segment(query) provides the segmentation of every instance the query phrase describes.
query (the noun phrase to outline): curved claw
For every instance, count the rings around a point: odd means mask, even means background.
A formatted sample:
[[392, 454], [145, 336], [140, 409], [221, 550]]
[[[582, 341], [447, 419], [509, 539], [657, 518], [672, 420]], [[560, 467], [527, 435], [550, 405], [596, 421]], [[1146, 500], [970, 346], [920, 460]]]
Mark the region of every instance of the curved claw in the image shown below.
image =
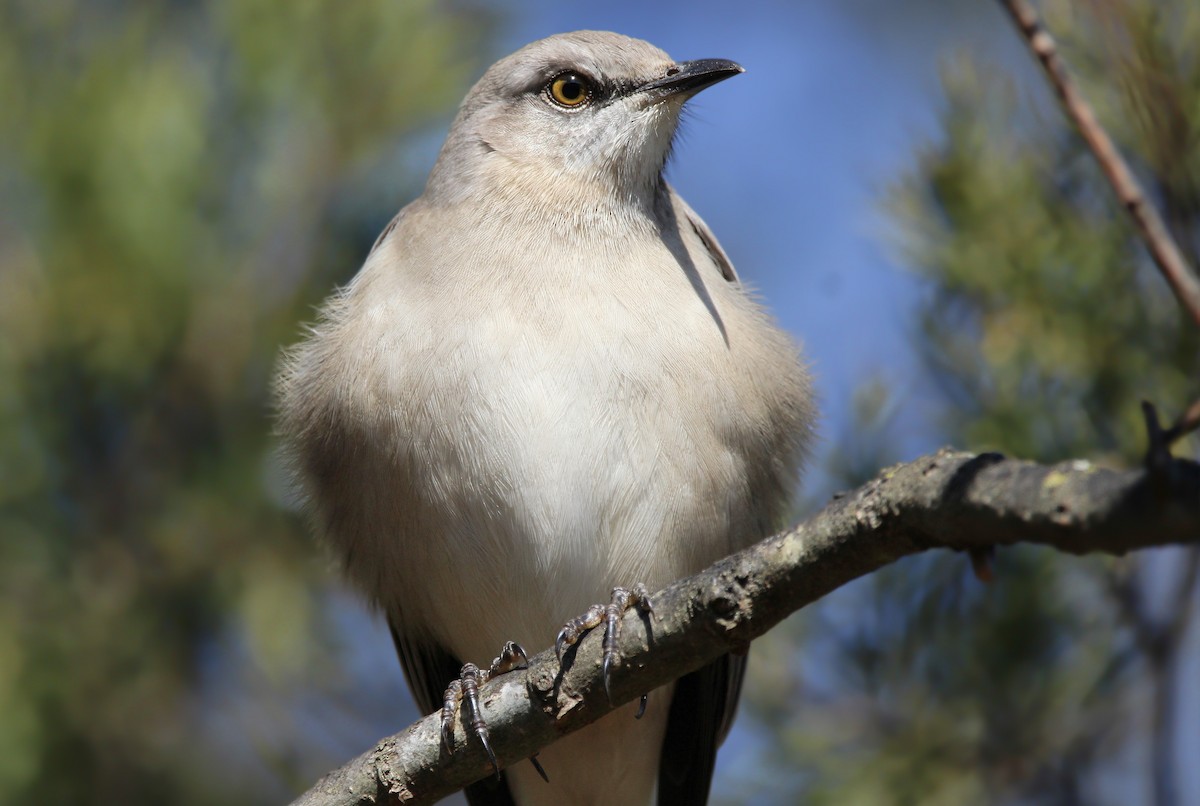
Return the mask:
[[610, 674], [612, 666], [613, 654], [606, 652], [604, 656], [602, 667], [602, 674], [605, 691], [610, 705], [612, 704], [613, 700], [610, 687]]
[[567, 643], [568, 635], [568, 628], [564, 627], [558, 634], [555, 641], [555, 649], [557, 660], [560, 666], [562, 662], [562, 654], [564, 645]]
[[500, 771], [496, 755], [490, 745], [486, 732], [479, 732], [477, 735], [487, 754], [494, 771], [494, 777], [498, 782], [500, 779]]
[[539, 775], [546, 784], [550, 783], [550, 780], [545, 770], [538, 760], [536, 752], [529, 760]]
[[528, 658], [523, 648], [517, 643], [510, 641], [503, 646], [500, 654], [486, 670], [481, 670], [473, 663], [467, 663], [462, 666], [459, 679], [451, 681], [445, 692], [441, 716], [441, 746], [448, 754], [453, 752], [454, 722], [463, 707], [470, 718], [470, 728], [476, 735], [486, 751], [496, 776], [500, 776], [498, 761], [488, 739], [486, 722], [479, 703], [479, 689], [481, 685], [516, 668], [528, 667]]
[[635, 715], [635, 719], [639, 720], [644, 716], [648, 702], [648, 694], [643, 693], [640, 698], [638, 711]]
[[461, 680], [452, 681], [445, 691], [443, 705], [441, 713], [441, 740], [442, 748], [448, 753], [453, 752], [453, 733], [454, 721], [457, 715], [463, 691], [462, 682]]

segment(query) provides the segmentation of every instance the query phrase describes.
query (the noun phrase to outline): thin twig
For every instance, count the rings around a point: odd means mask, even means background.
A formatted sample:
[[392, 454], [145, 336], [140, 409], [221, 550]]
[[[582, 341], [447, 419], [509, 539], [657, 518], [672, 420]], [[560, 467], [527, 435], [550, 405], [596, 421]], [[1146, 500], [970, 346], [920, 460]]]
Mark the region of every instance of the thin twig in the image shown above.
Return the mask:
[[[1127, 210], [1150, 254], [1180, 303], [1200, 326], [1200, 281], [1127, 164], [1077, 87], [1059, 54], [1054, 40], [1042, 24], [1034, 7], [1026, 0], [1000, 0], [1013, 19], [1061, 100], [1064, 109], [1088, 145], [1123, 207]], [[1196, 400], [1170, 428], [1151, 435], [1152, 442], [1158, 441], [1164, 453], [1175, 442], [1200, 427], [1200, 400]]]
[[1141, 402], [1148, 435], [1147, 466], [1153, 467], [1170, 458], [1170, 447], [1180, 439], [1196, 430], [1200, 425], [1200, 400], [1196, 400], [1178, 417], [1171, 427], [1165, 429], [1161, 426], [1155, 407], [1147, 401]]
[[1127, 164], [1097, 119], [1091, 107], [1082, 96], [1059, 54], [1055, 42], [1042, 24], [1033, 6], [1026, 0], [999, 0], [1016, 23], [1058, 95], [1066, 112], [1084, 138], [1121, 203], [1130, 214], [1153, 259], [1177, 297], [1196, 323], [1200, 326], [1200, 282]]
[[1163, 438], [1168, 446], [1184, 436], [1196, 430], [1200, 425], [1200, 400], [1195, 400], [1179, 417], [1172, 426], [1163, 433]]
[[1171, 455], [1169, 449], [1170, 443], [1167, 438], [1168, 432], [1162, 428], [1156, 408], [1151, 402], [1143, 400], [1141, 406], [1147, 434], [1147, 449], [1144, 461], [1145, 466], [1157, 477], [1165, 473], [1171, 461]]

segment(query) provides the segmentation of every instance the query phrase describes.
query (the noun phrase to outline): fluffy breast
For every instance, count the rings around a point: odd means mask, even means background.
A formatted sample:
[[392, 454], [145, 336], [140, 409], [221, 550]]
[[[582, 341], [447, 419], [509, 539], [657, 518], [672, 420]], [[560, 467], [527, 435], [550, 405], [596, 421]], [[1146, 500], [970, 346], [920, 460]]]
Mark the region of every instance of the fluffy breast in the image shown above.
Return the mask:
[[[652, 232], [640, 239], [587, 241], [574, 250], [528, 243], [481, 261], [478, 253], [444, 254], [445, 268], [408, 267], [404, 247], [415, 247], [401, 222], [397, 236], [381, 247], [293, 360], [291, 410], [307, 412], [308, 423], [296, 423], [298, 455], [316, 513], [353, 574], [383, 607], [414, 629], [461, 637], [450, 649], [465, 658], [484, 660], [510, 637], [532, 649], [547, 646], [562, 621], [603, 598], [611, 585], [644, 582], [653, 589], [694, 571], [776, 527], [789, 496], [810, 420], [807, 382], [793, 344], [737, 286], [724, 280], [697, 237], [681, 234], [683, 261]], [[461, 616], [428, 597], [464, 584], [484, 590], [496, 607], [472, 618], [478, 628], [467, 635], [456, 622]], [[435, 582], [408, 586], [407, 579]]]

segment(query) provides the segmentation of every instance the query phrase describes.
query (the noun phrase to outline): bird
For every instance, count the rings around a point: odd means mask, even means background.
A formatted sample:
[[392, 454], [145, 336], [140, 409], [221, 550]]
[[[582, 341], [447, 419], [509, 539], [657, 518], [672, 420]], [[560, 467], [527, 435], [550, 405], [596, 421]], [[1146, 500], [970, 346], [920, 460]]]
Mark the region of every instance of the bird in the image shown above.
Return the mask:
[[[387, 618], [413, 698], [428, 713], [438, 711], [464, 665], [490, 657], [509, 641], [535, 650], [549, 648], [569, 621], [610, 597], [612, 589], [654, 591], [770, 534], [782, 526], [813, 438], [816, 410], [810, 374], [800, 348], [742, 283], [712, 231], [664, 178], [685, 102], [702, 90], [744, 71], [724, 58], [677, 61], [645, 41], [609, 32], [577, 31], [534, 41], [487, 69], [462, 102], [422, 193], [390, 220], [350, 282], [332, 294], [300, 340], [286, 351], [277, 380], [278, 428], [306, 508], [354, 586]], [[643, 719], [633, 720], [634, 702], [544, 749], [539, 757], [550, 781], [524, 762], [465, 790], [470, 804], [704, 804], [717, 749], [731, 722], [746, 658], [730, 654], [650, 695]]]

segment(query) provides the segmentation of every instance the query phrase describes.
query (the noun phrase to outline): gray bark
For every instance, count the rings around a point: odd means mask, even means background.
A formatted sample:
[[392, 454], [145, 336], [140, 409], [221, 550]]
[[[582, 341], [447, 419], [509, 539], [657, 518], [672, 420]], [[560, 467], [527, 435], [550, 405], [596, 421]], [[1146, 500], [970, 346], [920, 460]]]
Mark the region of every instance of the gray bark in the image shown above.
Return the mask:
[[[481, 695], [493, 745], [502, 766], [519, 763], [559, 737], [587, 725], [614, 709], [731, 651], [739, 651], [795, 611], [847, 583], [905, 556], [936, 548], [978, 552], [990, 547], [1032, 542], [1073, 554], [1096, 552], [1115, 554], [1166, 544], [1200, 544], [1200, 464], [1175, 458], [1150, 470], [1113, 471], [1080, 460], [1048, 467], [992, 455], [945, 451], [888, 469], [863, 487], [840, 496], [806, 522], [725, 559], [701, 573], [675, 583], [653, 596], [655, 615], [648, 625], [635, 613], [627, 614], [621, 642], [622, 662], [612, 676], [613, 703], [606, 698], [600, 672], [601, 635], [591, 634], [565, 655], [562, 673], [552, 650], [532, 657], [529, 669], [504, 675], [482, 689]], [[338, 806], [365, 803], [431, 803], [492, 772], [482, 748], [457, 725], [453, 753], [440, 749], [438, 715], [428, 716], [331, 773], [295, 802], [299, 806]]]

